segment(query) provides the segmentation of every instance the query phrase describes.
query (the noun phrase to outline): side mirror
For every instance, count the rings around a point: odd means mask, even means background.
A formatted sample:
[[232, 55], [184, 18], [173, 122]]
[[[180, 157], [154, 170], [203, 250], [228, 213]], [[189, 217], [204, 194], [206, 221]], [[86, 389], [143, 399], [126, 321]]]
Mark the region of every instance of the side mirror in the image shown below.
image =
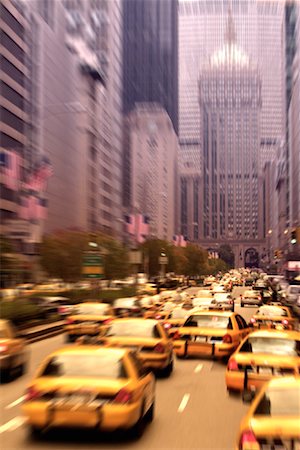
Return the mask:
[[245, 403], [251, 403], [252, 401], [255, 397], [255, 390], [244, 390], [242, 394], [242, 401]]

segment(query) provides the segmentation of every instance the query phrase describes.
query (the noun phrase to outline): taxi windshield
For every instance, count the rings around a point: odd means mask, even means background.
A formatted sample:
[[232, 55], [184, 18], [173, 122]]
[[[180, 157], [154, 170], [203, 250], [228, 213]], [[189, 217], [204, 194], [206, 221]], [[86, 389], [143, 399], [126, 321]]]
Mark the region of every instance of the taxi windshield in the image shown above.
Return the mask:
[[126, 377], [125, 369], [119, 355], [107, 354], [97, 354], [97, 351], [93, 355], [75, 354], [63, 354], [54, 356], [48, 363], [40, 376], [65, 377], [79, 377], [83, 378], [86, 377], [109, 378], [115, 379]]
[[230, 324], [230, 319], [227, 317], [220, 316], [214, 315], [191, 315], [187, 320], [184, 325], [185, 326], [207, 328], [212, 328], [225, 329], [229, 328]]
[[288, 315], [286, 310], [282, 308], [275, 306], [264, 306], [260, 308], [259, 308], [256, 314], [262, 316], [286, 316]]
[[296, 388], [286, 389], [275, 388], [267, 390], [265, 394], [262, 398], [255, 411], [254, 415], [277, 416], [300, 416], [300, 389], [295, 387]]
[[300, 341], [289, 339], [278, 338], [270, 337], [250, 337], [243, 345], [239, 352], [253, 353], [257, 354], [261, 353], [266, 354], [270, 354], [286, 356], [300, 356]]
[[104, 304], [81, 304], [76, 308], [76, 312], [77, 314], [88, 315], [100, 314], [104, 314], [106, 313], [108, 309], [108, 305]]
[[138, 323], [129, 321], [123, 322], [112, 322], [111, 326], [107, 330], [106, 336], [110, 336], [115, 337], [115, 336], [124, 337], [131, 337], [152, 338], [156, 338], [160, 337], [156, 325], [153, 325], [153, 323], [147, 320], [145, 320]]
[[181, 308], [177, 308], [179, 309], [174, 309], [171, 314], [170, 318], [175, 319], [181, 319], [185, 318], [186, 314], [187, 316], [187, 311]]

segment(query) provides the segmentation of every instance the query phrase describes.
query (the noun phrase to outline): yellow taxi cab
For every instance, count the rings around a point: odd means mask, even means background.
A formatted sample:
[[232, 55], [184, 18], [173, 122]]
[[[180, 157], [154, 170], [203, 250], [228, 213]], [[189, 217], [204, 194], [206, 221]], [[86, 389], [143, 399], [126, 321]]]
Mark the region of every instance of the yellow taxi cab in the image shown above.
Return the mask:
[[251, 405], [248, 413], [241, 422], [240, 429], [235, 448], [237, 450], [261, 450], [265, 449], [280, 450], [300, 450], [300, 377], [286, 377], [281, 379], [273, 379], [265, 384]]
[[88, 335], [95, 336], [99, 334], [102, 323], [106, 323], [113, 319], [113, 313], [112, 309], [109, 304], [103, 303], [89, 302], [85, 302], [77, 305], [75, 309], [75, 313], [67, 317], [66, 322], [64, 328], [66, 340], [68, 342], [73, 342], [81, 336]]
[[156, 294], [157, 292], [157, 284], [155, 283], [145, 283], [147, 284], [140, 285], [138, 288], [138, 293], [152, 294]]
[[17, 337], [16, 331], [10, 321], [0, 319], [0, 371], [1, 379], [7, 381], [10, 379], [14, 371], [18, 371], [21, 376], [25, 371], [28, 360], [29, 354], [28, 349], [26, 345], [26, 341]]
[[255, 314], [250, 320], [249, 326], [255, 329], [262, 329], [262, 328], [282, 330], [287, 329], [295, 329], [297, 322], [296, 318], [292, 316], [290, 309], [287, 307], [279, 305], [264, 305], [259, 308]]
[[193, 310], [181, 328], [180, 326], [174, 336], [174, 350], [178, 358], [190, 356], [203, 356], [226, 357], [232, 354], [238, 346], [243, 338], [248, 334], [249, 330], [247, 323], [240, 315], [232, 312], [218, 311], [213, 311]]
[[157, 320], [138, 318], [125, 318], [121, 319], [116, 319], [106, 326], [104, 326], [100, 335], [99, 340], [103, 345], [111, 347], [121, 347], [133, 349], [138, 355], [144, 366], [156, 371], [165, 376], [169, 376], [173, 370], [173, 345], [162, 325]]
[[292, 331], [260, 330], [262, 331], [255, 331], [245, 338], [236, 351], [229, 359], [225, 376], [227, 388], [229, 392], [240, 391], [251, 389], [255, 390], [259, 388], [267, 381], [275, 377], [279, 377], [297, 375], [300, 373], [300, 332]]
[[183, 307], [177, 307], [172, 310], [173, 311], [168, 311], [168, 313], [163, 319], [159, 319], [156, 317], [158, 320], [162, 320], [163, 321], [163, 325], [165, 329], [168, 333], [170, 337], [173, 337], [179, 327], [183, 326], [183, 325], [190, 313], [191, 312]]
[[142, 426], [146, 419], [152, 421], [154, 412], [155, 390], [155, 383], [154, 376], [142, 366], [134, 352], [124, 349], [113, 349], [91, 346], [75, 346], [58, 350], [49, 355], [42, 363], [26, 391], [22, 409], [31, 432], [37, 437], [46, 429], [59, 427], [90, 428], [101, 430], [131, 429], [138, 434], [142, 431]]
[[158, 320], [162, 320], [168, 316], [171, 310], [175, 308], [175, 304], [171, 301], [168, 301], [163, 304], [149, 309], [149, 310], [144, 313], [144, 318], [153, 318]]

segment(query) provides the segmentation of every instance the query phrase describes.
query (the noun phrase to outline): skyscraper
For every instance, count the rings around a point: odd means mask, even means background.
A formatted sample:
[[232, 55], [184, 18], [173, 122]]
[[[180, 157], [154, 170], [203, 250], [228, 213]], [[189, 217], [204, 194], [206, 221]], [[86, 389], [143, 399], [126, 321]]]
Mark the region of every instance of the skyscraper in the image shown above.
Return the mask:
[[[282, 39], [282, 30], [284, 26], [284, 2], [279, 0], [270, 1], [254, 0], [233, 1], [229, 0], [179, 0], [179, 133], [181, 153], [199, 152], [200, 121], [200, 114], [198, 98], [198, 79], [200, 68], [213, 52], [222, 45], [227, 12], [231, 4], [238, 41], [252, 60], [256, 60], [261, 76], [261, 96], [262, 100], [261, 117], [261, 138], [260, 165], [262, 169], [265, 162], [276, 157], [277, 152], [285, 133], [285, 93], [284, 70], [284, 39]], [[190, 161], [198, 161], [195, 155]], [[183, 160], [189, 157], [182, 155]]]
[[149, 217], [150, 235], [171, 241], [175, 233], [177, 217], [177, 161], [178, 139], [168, 115], [161, 105], [153, 103], [137, 103], [135, 108], [128, 116], [126, 122], [127, 137], [126, 142], [126, 147], [130, 156], [130, 171], [125, 184], [130, 189], [130, 203], [127, 209], [133, 213], [142, 213]]
[[224, 45], [213, 53], [201, 70], [199, 79], [200, 133], [202, 168], [200, 199], [199, 241], [205, 245], [210, 244], [230, 243], [236, 254], [236, 264], [240, 266], [247, 262], [247, 251], [261, 251], [263, 243], [263, 226], [262, 199], [259, 188], [259, 149], [260, 145], [261, 81], [260, 74], [257, 66], [237, 43], [233, 19], [229, 12]]
[[132, 110], [136, 102], [153, 102], [160, 103], [170, 117], [176, 133], [178, 133], [178, 70], [177, 41], [178, 13], [176, 0], [123, 0], [123, 108], [125, 115]]

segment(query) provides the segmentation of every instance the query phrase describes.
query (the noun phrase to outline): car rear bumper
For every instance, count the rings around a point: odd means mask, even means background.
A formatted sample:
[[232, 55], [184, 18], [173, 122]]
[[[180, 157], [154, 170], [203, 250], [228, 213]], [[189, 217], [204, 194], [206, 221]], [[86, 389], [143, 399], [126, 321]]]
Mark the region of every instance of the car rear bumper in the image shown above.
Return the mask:
[[158, 354], [156, 355], [143, 353], [139, 353], [139, 358], [143, 363], [144, 367], [150, 368], [154, 370], [158, 370], [166, 368], [171, 361], [173, 355], [169, 354]]
[[[261, 388], [264, 384], [272, 378], [276, 378], [271, 375], [260, 375], [247, 373], [245, 377], [245, 371], [228, 371], [227, 369], [225, 376], [225, 380], [227, 388], [232, 390], [241, 391], [248, 389], [252, 389], [257, 390]], [[275, 377], [277, 378], [283, 378], [281, 377]]]
[[206, 343], [196, 344], [189, 341], [178, 340], [174, 342], [174, 351], [176, 355], [180, 357], [191, 356], [207, 356], [222, 357], [231, 355], [235, 350], [236, 346], [232, 344], [212, 343]]
[[84, 406], [78, 408], [64, 407], [55, 407], [49, 402], [32, 401], [24, 404], [22, 409], [27, 419], [28, 424], [41, 429], [61, 427], [80, 428], [91, 428], [105, 430], [127, 429], [133, 426], [139, 419], [141, 412], [141, 406], [139, 402], [131, 404], [120, 405], [106, 404], [102, 407]]

